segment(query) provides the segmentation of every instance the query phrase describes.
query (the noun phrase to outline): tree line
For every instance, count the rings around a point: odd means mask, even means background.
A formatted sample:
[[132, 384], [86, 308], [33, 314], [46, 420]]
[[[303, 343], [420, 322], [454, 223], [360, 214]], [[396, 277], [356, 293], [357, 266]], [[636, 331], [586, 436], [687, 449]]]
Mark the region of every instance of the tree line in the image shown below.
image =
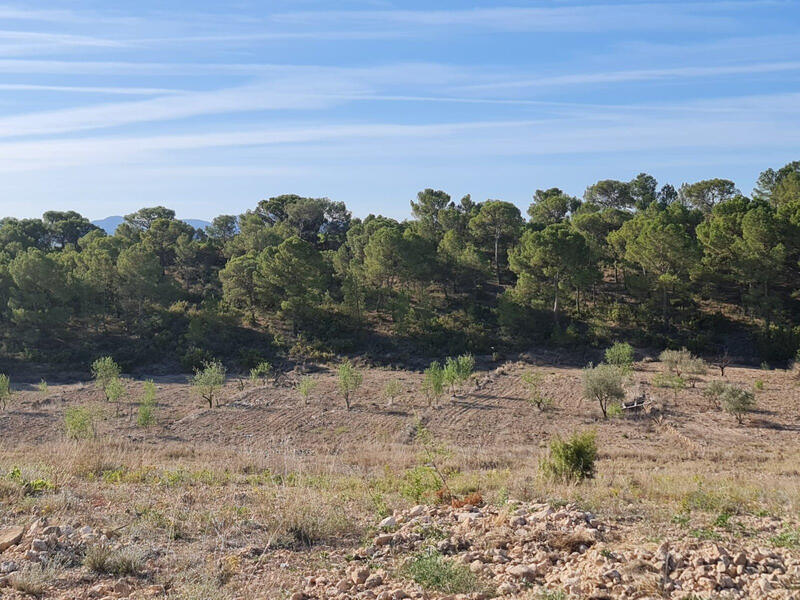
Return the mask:
[[536, 191], [525, 216], [513, 203], [492, 199], [477, 203], [468, 195], [457, 201], [441, 190], [425, 189], [411, 203], [411, 219], [401, 221], [381, 216], [353, 217], [342, 201], [286, 195], [266, 199], [241, 215], [220, 215], [204, 230], [193, 229], [165, 207], [144, 208], [127, 216], [111, 236], [74, 211], [49, 211], [40, 219], [0, 219], [0, 340], [5, 358], [83, 363], [109, 351], [128, 365], [179, 359], [188, 370], [214, 358], [238, 362], [247, 370], [273, 354], [321, 358], [342, 352], [404, 357], [512, 351], [536, 346], [605, 346], [618, 339], [653, 347], [686, 347], [697, 353], [728, 352], [758, 360], [780, 361], [792, 358], [800, 345], [800, 163], [764, 171], [749, 197], [727, 179], [711, 179], [674, 187], [643, 173], [628, 181], [602, 180], [588, 187], [581, 199], [554, 188]]

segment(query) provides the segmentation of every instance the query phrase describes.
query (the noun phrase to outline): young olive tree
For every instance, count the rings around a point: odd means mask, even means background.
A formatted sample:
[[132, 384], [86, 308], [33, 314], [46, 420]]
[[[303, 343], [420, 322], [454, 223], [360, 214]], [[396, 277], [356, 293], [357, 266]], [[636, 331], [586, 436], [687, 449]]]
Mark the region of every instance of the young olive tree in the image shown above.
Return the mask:
[[455, 397], [458, 388], [466, 382], [470, 377], [474, 369], [475, 361], [473, 356], [469, 354], [465, 354], [454, 358], [451, 357], [447, 358], [443, 371], [443, 381], [445, 385], [449, 387], [451, 396]]
[[213, 407], [215, 399], [218, 407], [219, 403], [218, 393], [225, 382], [226, 370], [225, 366], [221, 362], [215, 361], [205, 363], [202, 369], [197, 369], [191, 381], [192, 387], [195, 393], [208, 402], [209, 408]]
[[594, 367], [590, 365], [583, 370], [583, 394], [585, 398], [598, 402], [604, 418], [608, 418], [608, 410], [611, 405], [622, 401], [625, 395], [624, 388], [625, 373], [619, 366], [605, 364], [600, 364]]
[[668, 371], [672, 372], [679, 377], [689, 368], [693, 358], [690, 352], [685, 348], [678, 350], [665, 350], [659, 355], [659, 359], [664, 365]]
[[732, 415], [736, 418], [738, 424], [741, 425], [746, 414], [756, 407], [755, 396], [753, 392], [739, 387], [732, 384], [727, 384], [720, 397], [721, 405], [724, 411]]
[[11, 396], [10, 380], [9, 376], [4, 374], [0, 374], [0, 405], [2, 405], [2, 409], [6, 410], [8, 402]]
[[424, 372], [423, 390], [428, 400], [430, 405], [436, 408], [445, 388], [445, 381], [444, 370], [438, 361], [433, 361]]
[[521, 379], [527, 389], [527, 395], [526, 400], [541, 411], [544, 411], [553, 404], [552, 399], [547, 397], [542, 394], [541, 388], [544, 381], [544, 374], [536, 371], [530, 371], [523, 374]]
[[92, 374], [96, 384], [103, 392], [107, 401], [111, 402], [113, 401], [109, 395], [109, 390], [113, 393], [119, 391], [119, 385], [113, 382], [118, 382], [121, 372], [121, 367], [115, 362], [111, 356], [104, 356], [94, 361], [91, 366]]
[[137, 419], [137, 426], [145, 428], [149, 427], [155, 423], [156, 386], [152, 380], [148, 380], [144, 384], [143, 394], [139, 405]]
[[304, 401], [304, 403], [307, 407], [309, 405], [310, 397], [311, 395], [317, 387], [318, 382], [309, 376], [303, 376], [300, 380], [297, 385], [297, 389]]
[[382, 395], [389, 407], [393, 406], [395, 400], [403, 391], [400, 381], [396, 379], [392, 379], [386, 383], [382, 391]]
[[352, 398], [360, 387], [363, 381], [363, 375], [353, 365], [350, 360], [346, 360], [339, 366], [338, 373], [338, 388], [344, 399], [347, 410], [351, 410], [351, 406]]

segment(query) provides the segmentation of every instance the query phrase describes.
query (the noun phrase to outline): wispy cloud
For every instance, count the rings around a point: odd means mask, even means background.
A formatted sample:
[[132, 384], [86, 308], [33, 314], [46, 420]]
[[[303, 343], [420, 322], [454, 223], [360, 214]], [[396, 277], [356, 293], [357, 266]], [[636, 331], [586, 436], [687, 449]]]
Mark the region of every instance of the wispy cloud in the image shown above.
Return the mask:
[[52, 92], [61, 92], [87, 94], [130, 95], [148, 96], [187, 93], [187, 90], [180, 90], [164, 88], [128, 87], [81, 86], [42, 85], [36, 84], [0, 84], [0, 90], [9, 91]]
[[463, 86], [463, 89], [484, 89], [567, 86], [661, 80], [670, 79], [720, 77], [734, 75], [771, 73], [800, 70], [800, 61], [731, 65], [705, 66], [629, 70], [573, 74], [516, 79]]
[[[369, 27], [392, 24], [409, 27], [466, 27], [492, 31], [559, 32], [586, 32], [632, 30], [676, 30], [727, 29], [741, 25], [727, 13], [752, 7], [762, 2], [689, 2], [582, 4], [566, 4], [548, 7], [487, 7], [457, 10], [364, 10], [297, 11], [273, 15], [272, 20], [283, 24], [313, 26], [322, 24]], [[778, 7], [782, 3], [770, 2]]]

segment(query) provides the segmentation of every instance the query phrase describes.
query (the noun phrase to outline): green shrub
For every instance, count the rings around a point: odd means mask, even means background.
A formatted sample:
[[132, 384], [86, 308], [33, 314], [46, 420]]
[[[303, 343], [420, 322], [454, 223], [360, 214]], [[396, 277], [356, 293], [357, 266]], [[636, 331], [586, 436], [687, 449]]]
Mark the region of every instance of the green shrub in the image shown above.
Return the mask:
[[104, 356], [94, 361], [91, 366], [92, 375], [98, 387], [105, 392], [109, 383], [119, 378], [121, 374], [121, 367], [115, 362], [111, 356]]
[[214, 361], [214, 357], [206, 350], [195, 347], [191, 347], [183, 355], [180, 360], [181, 365], [184, 370], [190, 372], [195, 372], [203, 368], [205, 364], [209, 363]]
[[213, 407], [215, 398], [218, 406], [219, 402], [218, 393], [224, 384], [225, 381], [226, 369], [219, 361], [205, 363], [202, 369], [196, 370], [191, 382], [194, 392], [208, 402], [209, 408]]
[[634, 349], [630, 344], [617, 342], [615, 343], [605, 351], [605, 363], [612, 365], [628, 370], [632, 369], [634, 358]]
[[450, 357], [446, 360], [443, 372], [443, 378], [444, 384], [450, 388], [450, 393], [454, 396], [458, 387], [464, 384], [470, 377], [474, 369], [475, 363], [474, 357], [468, 353], [454, 358]]
[[540, 462], [540, 470], [547, 477], [556, 481], [577, 482], [594, 477], [597, 454], [596, 435], [592, 430], [581, 433], [574, 433], [566, 442], [557, 436], [551, 442], [548, 456]]
[[96, 436], [94, 411], [86, 407], [72, 407], [65, 411], [64, 421], [67, 438], [76, 440], [92, 438]]
[[689, 365], [693, 357], [689, 351], [685, 348], [678, 350], [665, 350], [659, 355], [659, 359], [669, 371], [680, 377]]
[[120, 379], [116, 378], [107, 383], [104, 389], [107, 401], [116, 405], [116, 413], [118, 416], [120, 402], [125, 393], [125, 387], [123, 382]]
[[706, 397], [715, 408], [721, 408], [721, 398], [727, 388], [730, 384], [720, 380], [714, 380], [709, 383], [703, 391], [703, 396]]
[[305, 405], [309, 404], [310, 397], [313, 392], [317, 388], [318, 382], [309, 376], [303, 376], [300, 380], [297, 386], [298, 391], [302, 397]]
[[608, 407], [615, 402], [621, 402], [625, 395], [624, 389], [625, 371], [618, 366], [606, 364], [601, 364], [594, 367], [590, 366], [583, 370], [583, 394], [585, 398], [598, 402], [605, 419], [608, 415]]
[[0, 404], [3, 410], [7, 409], [8, 402], [11, 396], [10, 380], [9, 376], [4, 374], [0, 374]]
[[41, 379], [39, 383], [37, 384], [37, 388], [41, 395], [46, 397], [48, 393], [48, 384], [46, 380], [45, 379]]
[[430, 404], [435, 407], [438, 406], [438, 402], [444, 392], [445, 382], [444, 370], [438, 361], [433, 361], [424, 372], [423, 390]]
[[152, 426], [155, 422], [156, 387], [152, 379], [144, 382], [143, 395], [138, 409], [137, 426], [145, 428]]
[[271, 374], [273, 370], [272, 365], [266, 361], [262, 361], [250, 370], [250, 379], [255, 382], [259, 380], [263, 380], [267, 378]]
[[676, 399], [679, 392], [685, 388], [685, 380], [680, 376], [668, 373], [659, 373], [654, 376], [652, 381], [654, 386], [673, 390], [674, 395]]
[[382, 391], [382, 396], [386, 401], [388, 406], [392, 406], [394, 403], [396, 398], [402, 393], [403, 389], [400, 381], [396, 379], [392, 379], [385, 384]]
[[438, 591], [447, 594], [470, 594], [485, 591], [485, 587], [470, 570], [467, 566], [446, 558], [437, 552], [430, 550], [413, 557], [406, 562], [401, 571], [402, 575], [421, 585], [425, 589]]
[[338, 371], [338, 388], [344, 399], [347, 410], [351, 409], [352, 398], [360, 387], [363, 381], [363, 376], [352, 364], [348, 359], [340, 364]]
[[753, 392], [746, 390], [734, 385], [729, 384], [720, 397], [722, 407], [724, 411], [734, 416], [739, 424], [743, 424], [743, 416], [755, 407], [755, 397]]
[[548, 409], [553, 405], [553, 400], [541, 394], [541, 387], [545, 377], [542, 373], [534, 371], [530, 371], [523, 374], [521, 378], [527, 389], [526, 401], [535, 406], [541, 411]]
[[757, 391], [763, 391], [765, 386], [764, 381], [759, 379], [754, 382], [754, 390]]

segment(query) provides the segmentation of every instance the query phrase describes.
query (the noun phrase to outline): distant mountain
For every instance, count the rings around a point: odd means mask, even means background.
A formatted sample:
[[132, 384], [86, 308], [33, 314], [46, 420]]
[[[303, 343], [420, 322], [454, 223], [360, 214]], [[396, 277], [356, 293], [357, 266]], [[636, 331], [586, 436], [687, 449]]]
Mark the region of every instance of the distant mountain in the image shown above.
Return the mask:
[[[92, 224], [106, 231], [109, 235], [113, 235], [117, 227], [124, 222], [124, 218], [121, 216], [110, 216], [103, 219], [92, 221]], [[210, 222], [198, 219], [182, 219], [182, 221], [197, 229], [203, 229], [211, 224]]]

